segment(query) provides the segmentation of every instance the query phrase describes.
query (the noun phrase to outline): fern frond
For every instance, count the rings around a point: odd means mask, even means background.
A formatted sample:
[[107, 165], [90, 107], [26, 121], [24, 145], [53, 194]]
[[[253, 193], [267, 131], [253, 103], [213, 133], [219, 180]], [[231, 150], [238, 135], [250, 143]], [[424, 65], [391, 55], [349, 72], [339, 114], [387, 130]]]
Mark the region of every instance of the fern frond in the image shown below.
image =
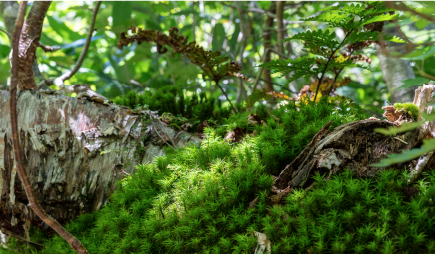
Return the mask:
[[287, 38], [281, 41], [282, 42], [289, 41], [295, 39], [304, 40], [304, 44], [309, 48], [326, 46], [332, 49], [336, 48], [340, 43], [339, 42], [335, 40], [336, 36], [334, 32], [330, 32], [327, 30], [315, 30], [313, 31], [309, 31], [301, 33], [299, 33], [290, 38]]
[[363, 19], [364, 19], [369, 16], [373, 16], [378, 14], [382, 14], [387, 12], [394, 11], [394, 9], [386, 7], [384, 3], [380, 2], [370, 4], [367, 8], [366, 5], [356, 4], [348, 4], [331, 6], [327, 8], [321, 10], [321, 11], [330, 12], [337, 12], [349, 14], [356, 15]]
[[369, 18], [361, 22], [360, 25], [361, 26], [372, 23], [377, 22], [388, 21], [394, 19], [395, 19], [400, 15], [396, 14], [392, 14], [394, 15], [388, 14], [382, 14], [384, 15], [374, 16]]
[[322, 13], [317, 16], [312, 17], [305, 19], [302, 20], [305, 21], [318, 21], [323, 22], [330, 23], [334, 26], [338, 27], [342, 27], [349, 23], [353, 18], [353, 16], [345, 13], [329, 12], [324, 12], [326, 13]]
[[293, 60], [291, 59], [276, 60], [269, 62], [261, 64], [260, 67], [262, 67], [281, 73], [283, 76], [291, 72], [295, 72], [289, 82], [290, 82], [300, 77], [308, 75], [315, 75], [320, 72], [320, 68], [317, 66], [316, 59], [305, 57], [300, 57]]
[[[345, 44], [352, 44], [357, 42], [366, 41], [378, 41], [379, 39], [379, 33], [376, 31], [366, 31], [368, 32], [351, 33], [345, 40]], [[392, 36], [384, 35], [383, 41], [390, 41], [400, 43], [406, 42], [396, 36]]]

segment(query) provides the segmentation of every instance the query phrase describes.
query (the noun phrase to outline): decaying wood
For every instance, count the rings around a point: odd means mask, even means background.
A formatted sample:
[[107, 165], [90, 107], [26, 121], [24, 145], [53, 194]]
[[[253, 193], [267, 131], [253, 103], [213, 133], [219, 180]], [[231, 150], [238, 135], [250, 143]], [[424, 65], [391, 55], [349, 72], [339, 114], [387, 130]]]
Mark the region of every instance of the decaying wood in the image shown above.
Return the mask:
[[[413, 148], [420, 143], [425, 134], [421, 128], [399, 135], [401, 140], [396, 139], [374, 132], [374, 128], [384, 128], [393, 127], [394, 123], [388, 121], [372, 120], [363, 120], [352, 122], [338, 127], [332, 132], [327, 135], [324, 134], [324, 128], [318, 133], [318, 137], [324, 137], [320, 142], [314, 138], [301, 155], [285, 168], [275, 182], [276, 186], [281, 189], [288, 186], [293, 187], [308, 187], [312, 181], [312, 177], [318, 172], [322, 174], [329, 173], [336, 174], [337, 172], [346, 168], [354, 172], [360, 176], [373, 176], [378, 172], [384, 170], [385, 168], [370, 167], [369, 164], [377, 163], [389, 154], [398, 153], [403, 150], [408, 150]], [[406, 141], [406, 144], [400, 140]]]
[[[191, 142], [198, 145], [201, 139], [186, 132], [175, 130], [150, 118], [149, 114], [132, 112], [130, 108], [93, 101], [90, 97], [73, 98], [56, 94], [46, 94], [27, 90], [17, 93], [18, 125], [24, 165], [35, 193], [36, 199], [40, 201], [42, 207], [53, 217], [63, 224], [83, 213], [89, 213], [99, 209], [105, 204], [116, 186], [116, 182], [123, 177], [122, 170], [130, 174], [135, 170], [134, 165], [141, 163], [151, 163], [154, 157], [165, 154], [163, 149], [167, 141], [177, 147], [185, 146]], [[0, 211], [0, 223], [4, 229], [8, 229], [18, 235], [24, 235], [22, 224], [28, 219], [36, 225], [45, 228], [39, 219], [27, 206], [28, 202], [23, 187], [17, 176], [12, 146], [10, 122], [5, 120], [9, 118], [9, 91], [0, 91]], [[104, 150], [112, 152], [101, 154]], [[150, 112], [154, 119], [156, 114]]]
[[[330, 176], [344, 169], [348, 169], [356, 173], [356, 175], [363, 177], [369, 177], [374, 176], [377, 172], [392, 168], [403, 168], [404, 165], [397, 164], [386, 168], [371, 167], [370, 164], [378, 163], [382, 159], [393, 153], [401, 153], [401, 151], [416, 148], [422, 143], [423, 138], [434, 138], [435, 136], [431, 122], [427, 122], [422, 126], [418, 128], [398, 135], [394, 137], [390, 136], [385, 136], [374, 131], [377, 128], [387, 128], [397, 126], [406, 120], [402, 116], [402, 112], [395, 112], [394, 107], [386, 107], [387, 114], [392, 121], [374, 119], [370, 119], [353, 122], [337, 127], [330, 134], [329, 131], [330, 122], [321, 129], [298, 157], [282, 171], [276, 180], [274, 186], [281, 190], [288, 188], [301, 187], [306, 188], [312, 184], [312, 177], [318, 172], [323, 175], [326, 174]], [[424, 85], [415, 91], [414, 103], [419, 107], [421, 112], [431, 113], [433, 106], [426, 106], [434, 101], [432, 101], [435, 85]], [[435, 159], [432, 152], [420, 157], [418, 161], [406, 163], [407, 168], [411, 168], [412, 178], [408, 181], [412, 184], [424, 169], [435, 165]]]

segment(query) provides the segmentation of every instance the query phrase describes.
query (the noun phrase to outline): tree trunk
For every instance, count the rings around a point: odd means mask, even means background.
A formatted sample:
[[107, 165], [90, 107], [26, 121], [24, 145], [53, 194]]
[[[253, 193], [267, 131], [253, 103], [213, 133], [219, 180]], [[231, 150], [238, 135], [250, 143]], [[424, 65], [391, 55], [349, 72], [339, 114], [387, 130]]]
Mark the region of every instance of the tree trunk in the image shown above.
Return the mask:
[[[414, 79], [415, 77], [414, 71], [410, 65], [410, 61], [398, 58], [390, 57], [383, 55], [381, 50], [379, 46], [375, 46], [377, 47], [377, 55], [379, 59], [384, 81], [386, 82], [390, 96], [390, 100], [392, 103], [399, 102], [412, 102], [414, 94], [415, 87], [411, 87], [403, 88], [396, 90], [399, 87], [403, 85], [403, 81], [409, 79]], [[384, 33], [387, 35], [399, 35], [394, 27], [384, 29]], [[387, 46], [391, 46], [393, 44], [391, 42], [387, 42]]]
[[[137, 113], [126, 107], [95, 102], [86, 97], [82, 98], [73, 98], [61, 95], [45, 94], [27, 90], [18, 92], [17, 109], [19, 113], [18, 123], [20, 136], [20, 141], [25, 161], [25, 167], [36, 196], [45, 210], [53, 217], [63, 224], [83, 213], [90, 213], [99, 209], [107, 202], [109, 197], [116, 187], [116, 182], [124, 177], [122, 171], [131, 174], [138, 163], [151, 163], [155, 156], [164, 154], [162, 147], [169, 143], [177, 148], [192, 142], [199, 145], [200, 139], [185, 132], [175, 131], [159, 121], [155, 121], [156, 114], [148, 111]], [[31, 209], [27, 208], [28, 201], [15, 167], [10, 128], [9, 115], [9, 91], [0, 91], [0, 153], [0, 208], [2, 212], [0, 216], [0, 225], [18, 235], [23, 235], [23, 224], [28, 220], [41, 227], [41, 222]], [[104, 150], [110, 152], [101, 154]]]
[[[271, 52], [266, 50], [271, 47], [273, 47], [272, 46], [271, 42], [273, 29], [274, 19], [273, 17], [267, 16], [265, 23], [265, 26], [263, 30], [263, 40], [264, 54], [266, 54], [266, 56], [264, 62], [270, 62], [271, 60], [271, 56], [270, 58]], [[274, 91], [272, 83], [271, 73], [269, 69], [264, 68], [263, 70], [264, 86], [265, 90], [268, 92]], [[277, 12], [276, 11], [276, 2], [271, 2], [270, 5], [268, 12], [273, 13]]]

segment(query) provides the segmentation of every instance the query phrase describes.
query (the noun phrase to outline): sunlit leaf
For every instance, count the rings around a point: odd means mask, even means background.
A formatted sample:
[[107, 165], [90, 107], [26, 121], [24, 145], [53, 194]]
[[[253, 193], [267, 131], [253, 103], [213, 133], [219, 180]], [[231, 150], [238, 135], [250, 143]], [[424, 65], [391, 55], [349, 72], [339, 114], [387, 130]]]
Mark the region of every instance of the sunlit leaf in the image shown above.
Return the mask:
[[113, 4], [112, 10], [113, 26], [113, 30], [117, 31], [121, 31], [126, 29], [127, 28], [132, 25], [131, 23], [132, 9], [131, 2], [129, 1], [116, 1], [111, 3]]
[[409, 79], [402, 81], [403, 83], [403, 85], [394, 89], [395, 90], [403, 89], [404, 88], [416, 86], [420, 86], [424, 84], [427, 84], [429, 80], [427, 78], [421, 77], [417, 77], [414, 79]]
[[212, 50], [215, 51], [221, 51], [222, 49], [223, 43], [225, 39], [226, 35], [224, 27], [221, 23], [217, 23], [214, 28], [213, 35], [212, 46]]

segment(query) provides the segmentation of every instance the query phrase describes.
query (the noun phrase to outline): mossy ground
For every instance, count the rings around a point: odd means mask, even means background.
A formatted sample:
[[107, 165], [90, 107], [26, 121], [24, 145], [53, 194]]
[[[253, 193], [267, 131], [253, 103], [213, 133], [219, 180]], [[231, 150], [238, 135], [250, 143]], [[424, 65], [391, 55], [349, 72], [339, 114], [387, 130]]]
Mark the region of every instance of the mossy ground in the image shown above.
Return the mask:
[[[267, 126], [249, 126], [245, 121], [246, 115], [241, 114], [228, 119], [216, 129], [206, 129], [206, 137], [200, 147], [192, 146], [176, 150], [167, 149], [167, 156], [156, 158], [153, 164], [137, 166], [136, 173], [119, 182], [119, 187], [104, 208], [96, 213], [83, 215], [67, 225], [67, 229], [80, 239], [90, 253], [253, 253], [256, 243], [253, 231], [266, 233], [272, 244], [272, 253], [432, 253], [435, 249], [435, 243], [431, 238], [435, 233], [434, 217], [435, 175], [428, 175], [416, 185], [419, 191], [412, 199], [406, 195], [406, 175], [400, 171], [385, 171], [373, 179], [358, 179], [347, 171], [324, 182], [320, 176], [316, 177], [318, 184], [312, 191], [295, 190], [288, 195], [282, 206], [270, 206], [266, 197], [272, 185], [272, 175], [276, 174], [300, 152], [320, 128], [331, 119], [335, 127], [347, 122], [367, 117], [357, 106], [344, 103], [337, 105], [322, 101], [317, 104], [295, 106], [290, 104], [268, 113], [263, 106], [255, 110], [267, 122]], [[66, 242], [58, 236], [48, 239], [37, 231], [33, 231], [31, 240], [44, 243], [45, 248], [36, 253], [74, 253]], [[250, 136], [241, 142], [229, 144], [223, 140], [221, 135], [235, 126], [243, 126], [258, 133], [255, 137]], [[256, 198], [260, 198], [255, 208], [249, 208], [249, 202]], [[23, 248], [20, 253], [31, 253], [37, 250]], [[1, 253], [11, 253], [0, 248]], [[10, 246], [19, 249], [20, 244]]]

